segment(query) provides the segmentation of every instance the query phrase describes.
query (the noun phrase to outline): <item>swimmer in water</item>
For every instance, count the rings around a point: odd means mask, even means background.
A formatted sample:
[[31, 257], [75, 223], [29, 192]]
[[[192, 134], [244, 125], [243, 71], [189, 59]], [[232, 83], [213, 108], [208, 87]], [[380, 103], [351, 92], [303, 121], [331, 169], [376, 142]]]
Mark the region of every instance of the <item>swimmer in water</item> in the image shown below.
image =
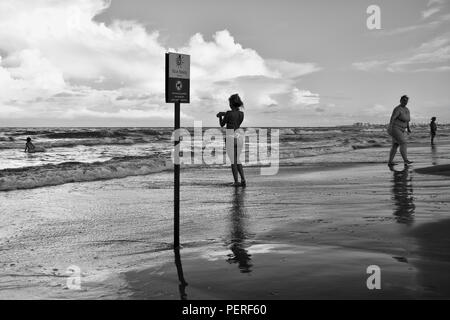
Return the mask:
[[26, 142], [27, 140], [24, 152], [26, 152], [30, 153], [35, 152], [35, 147], [33, 143], [31, 142], [31, 138], [29, 137], [27, 137]]
[[[244, 106], [238, 94], [232, 94], [229, 99], [229, 105], [232, 110], [225, 112], [219, 112], [217, 115], [221, 127], [226, 126], [227, 131], [226, 136], [226, 146], [227, 154], [230, 159], [232, 172], [234, 180], [233, 186], [246, 186], [246, 182], [242, 165], [240, 158], [240, 154], [242, 150], [244, 141], [244, 134], [240, 133], [238, 130], [244, 119], [244, 114], [240, 109]], [[238, 172], [241, 178], [241, 185], [238, 181]]]

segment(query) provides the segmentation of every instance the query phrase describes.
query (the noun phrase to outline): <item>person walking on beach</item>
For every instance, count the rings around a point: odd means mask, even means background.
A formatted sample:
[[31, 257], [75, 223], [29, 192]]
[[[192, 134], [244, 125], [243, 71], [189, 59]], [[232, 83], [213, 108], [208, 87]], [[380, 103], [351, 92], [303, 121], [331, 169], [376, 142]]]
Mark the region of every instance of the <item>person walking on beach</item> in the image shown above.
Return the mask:
[[407, 106], [409, 99], [406, 95], [403, 95], [400, 100], [400, 105], [394, 108], [390, 121], [388, 129], [388, 133], [392, 136], [392, 146], [389, 159], [388, 165], [391, 166], [395, 165], [394, 160], [396, 154], [399, 147], [401, 155], [406, 166], [413, 162], [408, 159], [407, 152], [407, 144], [405, 134], [405, 130], [409, 135], [411, 132], [409, 124], [410, 120], [410, 112]]
[[24, 152], [26, 152], [30, 153], [35, 152], [35, 147], [33, 143], [31, 142], [31, 138], [29, 137], [27, 137], [26, 141], [27, 141], [26, 143]]
[[434, 145], [434, 141], [436, 134], [437, 130], [436, 117], [432, 117], [431, 120], [430, 125], [431, 141], [431, 145]]
[[[226, 136], [226, 150], [231, 162], [231, 167], [234, 180], [233, 186], [246, 186], [246, 182], [242, 165], [240, 158], [240, 153], [241, 153], [244, 141], [244, 135], [240, 132], [238, 130], [244, 119], [244, 114], [240, 109], [244, 106], [238, 94], [234, 94], [229, 97], [229, 105], [232, 110], [225, 112], [219, 112], [217, 115], [221, 127], [226, 126], [227, 131]], [[238, 181], [238, 172], [241, 178], [241, 185]]]

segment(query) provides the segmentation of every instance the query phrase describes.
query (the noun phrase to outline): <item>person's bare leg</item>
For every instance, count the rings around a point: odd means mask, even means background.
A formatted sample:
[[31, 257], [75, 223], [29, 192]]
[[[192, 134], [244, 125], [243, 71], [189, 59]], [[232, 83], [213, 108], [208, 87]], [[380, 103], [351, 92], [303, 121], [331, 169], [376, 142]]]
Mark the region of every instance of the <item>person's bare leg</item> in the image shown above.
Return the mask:
[[231, 167], [234, 180], [234, 183], [237, 184], [238, 184], [238, 171], [237, 166], [236, 164], [232, 164]]
[[390, 164], [392, 164], [398, 149], [399, 145], [395, 143], [396, 144], [393, 144], [390, 152], [389, 163]]
[[408, 144], [404, 143], [400, 145], [400, 152], [403, 159], [405, 163], [408, 163], [409, 162], [407, 154], [407, 145]]
[[241, 184], [245, 186], [246, 182], [245, 176], [244, 173], [242, 164], [238, 164], [237, 167], [237, 169], [241, 178]]
[[238, 164], [237, 144], [237, 141], [235, 137], [234, 139], [234, 143], [233, 150], [234, 148], [233, 157], [233, 161], [232, 166], [231, 164], [233, 174], [234, 182], [235, 185], [238, 185]]

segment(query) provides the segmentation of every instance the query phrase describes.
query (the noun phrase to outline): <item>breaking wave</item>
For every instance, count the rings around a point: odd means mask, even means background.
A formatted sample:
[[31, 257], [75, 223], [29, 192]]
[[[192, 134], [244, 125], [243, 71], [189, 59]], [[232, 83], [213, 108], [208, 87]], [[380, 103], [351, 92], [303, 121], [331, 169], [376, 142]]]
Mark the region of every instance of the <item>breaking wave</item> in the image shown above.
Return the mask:
[[75, 182], [82, 182], [120, 178], [131, 176], [144, 175], [159, 172], [170, 169], [172, 167], [167, 165], [167, 158], [163, 157], [152, 157], [145, 156], [141, 157], [128, 157], [114, 158], [108, 161], [91, 163], [73, 162], [66, 162], [58, 164], [50, 164], [33, 167], [26, 167], [14, 169], [8, 169], [0, 170], [0, 191], [7, 191], [21, 189], [28, 189], [40, 187], [58, 185]]

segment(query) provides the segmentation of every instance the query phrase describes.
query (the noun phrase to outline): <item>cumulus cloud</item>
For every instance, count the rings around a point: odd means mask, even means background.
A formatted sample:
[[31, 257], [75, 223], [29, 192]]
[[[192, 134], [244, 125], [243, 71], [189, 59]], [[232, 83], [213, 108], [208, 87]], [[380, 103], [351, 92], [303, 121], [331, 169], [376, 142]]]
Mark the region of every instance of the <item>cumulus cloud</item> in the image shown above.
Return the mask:
[[0, 83], [2, 90], [1, 100], [27, 99], [31, 99], [38, 96], [46, 96], [54, 94], [63, 89], [66, 85], [62, 73], [47, 59], [40, 54], [39, 50], [29, 49], [26, 49], [13, 53], [5, 59], [0, 57]]
[[[142, 117], [170, 117], [172, 108], [164, 103], [164, 52], [177, 51], [191, 54], [191, 109], [183, 114], [187, 118], [197, 110], [209, 110], [218, 105], [225, 105], [227, 97], [232, 93], [239, 92], [246, 100], [246, 104], [256, 111], [271, 105], [280, 105], [284, 97], [290, 97], [296, 89], [295, 79], [320, 70], [315, 63], [299, 63], [264, 58], [251, 48], [245, 48], [226, 30], [216, 32], [211, 41], [206, 41], [201, 33], [194, 34], [182, 48], [167, 48], [160, 42], [158, 31], [150, 32], [137, 22], [129, 21], [115, 21], [108, 26], [93, 19], [110, 5], [109, 1], [95, 0], [76, 0], [64, 1], [42, 0], [1, 0], [0, 5], [0, 85], [2, 89], [0, 104], [2, 115], [11, 116], [37, 116], [44, 115], [57, 118], [75, 118], [79, 115], [101, 118], [119, 117], [132, 119]], [[308, 93], [307, 89], [298, 90]]]

